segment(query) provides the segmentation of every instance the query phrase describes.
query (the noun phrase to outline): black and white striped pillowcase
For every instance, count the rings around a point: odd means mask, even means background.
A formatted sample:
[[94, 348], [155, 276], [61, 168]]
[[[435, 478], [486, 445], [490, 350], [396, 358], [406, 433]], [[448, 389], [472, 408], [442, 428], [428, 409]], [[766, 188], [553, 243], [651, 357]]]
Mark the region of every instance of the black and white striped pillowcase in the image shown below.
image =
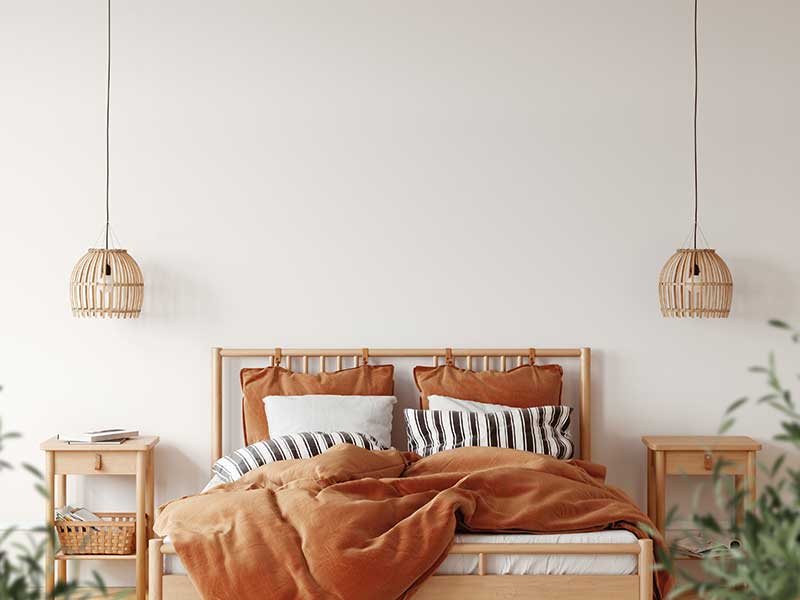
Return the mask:
[[261, 441], [237, 450], [217, 460], [212, 467], [212, 472], [225, 482], [236, 481], [246, 473], [269, 463], [291, 459], [309, 458], [320, 454], [337, 444], [347, 443], [371, 450], [387, 450], [375, 438], [367, 434], [354, 432], [304, 432], [281, 436], [269, 440]]
[[500, 412], [484, 413], [461, 411], [444, 411], [404, 409], [409, 449], [424, 457], [446, 450], [470, 446], [509, 448], [550, 455], [560, 459], [570, 459], [573, 455], [574, 447], [569, 430], [571, 407], [563, 406], [547, 406], [534, 408], [512, 409]]

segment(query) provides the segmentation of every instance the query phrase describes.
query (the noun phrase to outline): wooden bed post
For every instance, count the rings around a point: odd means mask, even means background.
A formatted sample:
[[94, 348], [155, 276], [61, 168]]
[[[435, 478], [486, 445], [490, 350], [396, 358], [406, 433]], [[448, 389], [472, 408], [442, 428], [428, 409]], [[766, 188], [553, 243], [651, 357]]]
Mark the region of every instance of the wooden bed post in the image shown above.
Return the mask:
[[653, 550], [653, 543], [651, 539], [640, 539], [638, 541], [640, 548], [638, 559], [639, 593], [640, 600], [652, 600], [653, 596], [653, 565], [654, 561]]
[[223, 456], [222, 449], [222, 398], [223, 394], [222, 383], [222, 363], [221, 348], [217, 347], [212, 349], [212, 438], [211, 442], [212, 454], [211, 464], [213, 465], [217, 460]]
[[580, 352], [580, 457], [584, 460], [591, 461], [591, 349], [587, 347], [583, 347]]
[[149, 541], [149, 575], [148, 600], [162, 600], [163, 586], [163, 558], [161, 550], [163, 541], [159, 538], [154, 538]]

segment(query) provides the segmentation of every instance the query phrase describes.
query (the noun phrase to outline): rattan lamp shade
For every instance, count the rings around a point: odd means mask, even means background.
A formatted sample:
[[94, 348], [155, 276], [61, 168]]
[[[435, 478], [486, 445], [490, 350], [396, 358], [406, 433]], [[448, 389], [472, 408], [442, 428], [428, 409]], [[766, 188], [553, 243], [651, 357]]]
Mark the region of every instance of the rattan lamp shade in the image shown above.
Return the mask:
[[137, 318], [140, 314], [143, 301], [144, 283], [142, 273], [136, 261], [123, 249], [100, 249], [92, 248], [76, 263], [71, 276], [71, 300], [73, 316], [82, 317]]
[[725, 318], [729, 316], [732, 301], [733, 285], [731, 273], [723, 259], [712, 249], [679, 249], [668, 260], [661, 271], [658, 287], [662, 315], [666, 317], [691, 318]]

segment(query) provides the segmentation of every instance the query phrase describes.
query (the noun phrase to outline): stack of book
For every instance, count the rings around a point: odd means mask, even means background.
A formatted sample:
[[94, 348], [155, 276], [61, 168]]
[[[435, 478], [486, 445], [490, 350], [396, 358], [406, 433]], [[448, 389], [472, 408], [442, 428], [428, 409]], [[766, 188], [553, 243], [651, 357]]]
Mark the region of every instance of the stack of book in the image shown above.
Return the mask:
[[[84, 522], [102, 522], [103, 518], [83, 507], [74, 507], [67, 505], [55, 509], [55, 519], [56, 523], [65, 521]], [[101, 530], [97, 527], [91, 526], [91, 530], [97, 532]]]
[[139, 435], [138, 430], [130, 429], [115, 428], [72, 434], [59, 434], [58, 439], [69, 444], [94, 444], [111, 445], [120, 444], [128, 439]]
[[101, 517], [82, 507], [74, 507], [67, 505], [68, 506], [60, 507], [55, 509], [55, 519], [58, 521], [62, 521], [66, 520], [71, 521], [89, 522], [94, 521], [102, 521]]

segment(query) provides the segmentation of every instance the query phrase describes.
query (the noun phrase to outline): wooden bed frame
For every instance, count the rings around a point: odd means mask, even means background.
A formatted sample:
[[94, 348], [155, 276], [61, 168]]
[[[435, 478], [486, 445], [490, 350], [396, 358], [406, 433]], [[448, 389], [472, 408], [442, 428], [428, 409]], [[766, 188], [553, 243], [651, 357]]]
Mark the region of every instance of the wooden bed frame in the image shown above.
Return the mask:
[[[478, 555], [478, 575], [434, 575], [419, 588], [414, 600], [454, 600], [459, 599], [482, 600], [506, 599], [613, 600], [653, 600], [653, 548], [651, 539], [640, 539], [636, 543], [608, 544], [455, 544], [449, 553]], [[483, 370], [521, 365], [532, 356], [544, 358], [576, 358], [580, 360], [579, 425], [579, 457], [585, 460], [591, 460], [591, 394], [590, 377], [591, 353], [589, 348], [541, 349], [308, 349], [258, 349], [214, 348], [212, 359], [212, 415], [211, 458], [212, 464], [223, 455], [222, 435], [223, 395], [223, 360], [227, 358], [269, 358], [271, 365], [280, 364], [284, 359], [289, 370], [293, 368], [293, 361], [302, 360], [302, 372], [309, 372], [309, 359], [318, 361], [319, 370], [324, 371], [334, 359], [338, 371], [346, 360], [358, 366], [368, 357], [396, 359], [401, 358], [432, 359], [434, 365], [450, 354], [455, 359], [462, 359], [466, 368], [474, 368], [473, 363], [482, 363]], [[543, 555], [635, 555], [639, 561], [636, 575], [486, 575], [485, 556], [490, 554]], [[164, 575], [164, 556], [175, 555], [175, 548], [158, 537], [149, 541], [149, 600], [198, 600], [200, 596], [186, 575]]]

